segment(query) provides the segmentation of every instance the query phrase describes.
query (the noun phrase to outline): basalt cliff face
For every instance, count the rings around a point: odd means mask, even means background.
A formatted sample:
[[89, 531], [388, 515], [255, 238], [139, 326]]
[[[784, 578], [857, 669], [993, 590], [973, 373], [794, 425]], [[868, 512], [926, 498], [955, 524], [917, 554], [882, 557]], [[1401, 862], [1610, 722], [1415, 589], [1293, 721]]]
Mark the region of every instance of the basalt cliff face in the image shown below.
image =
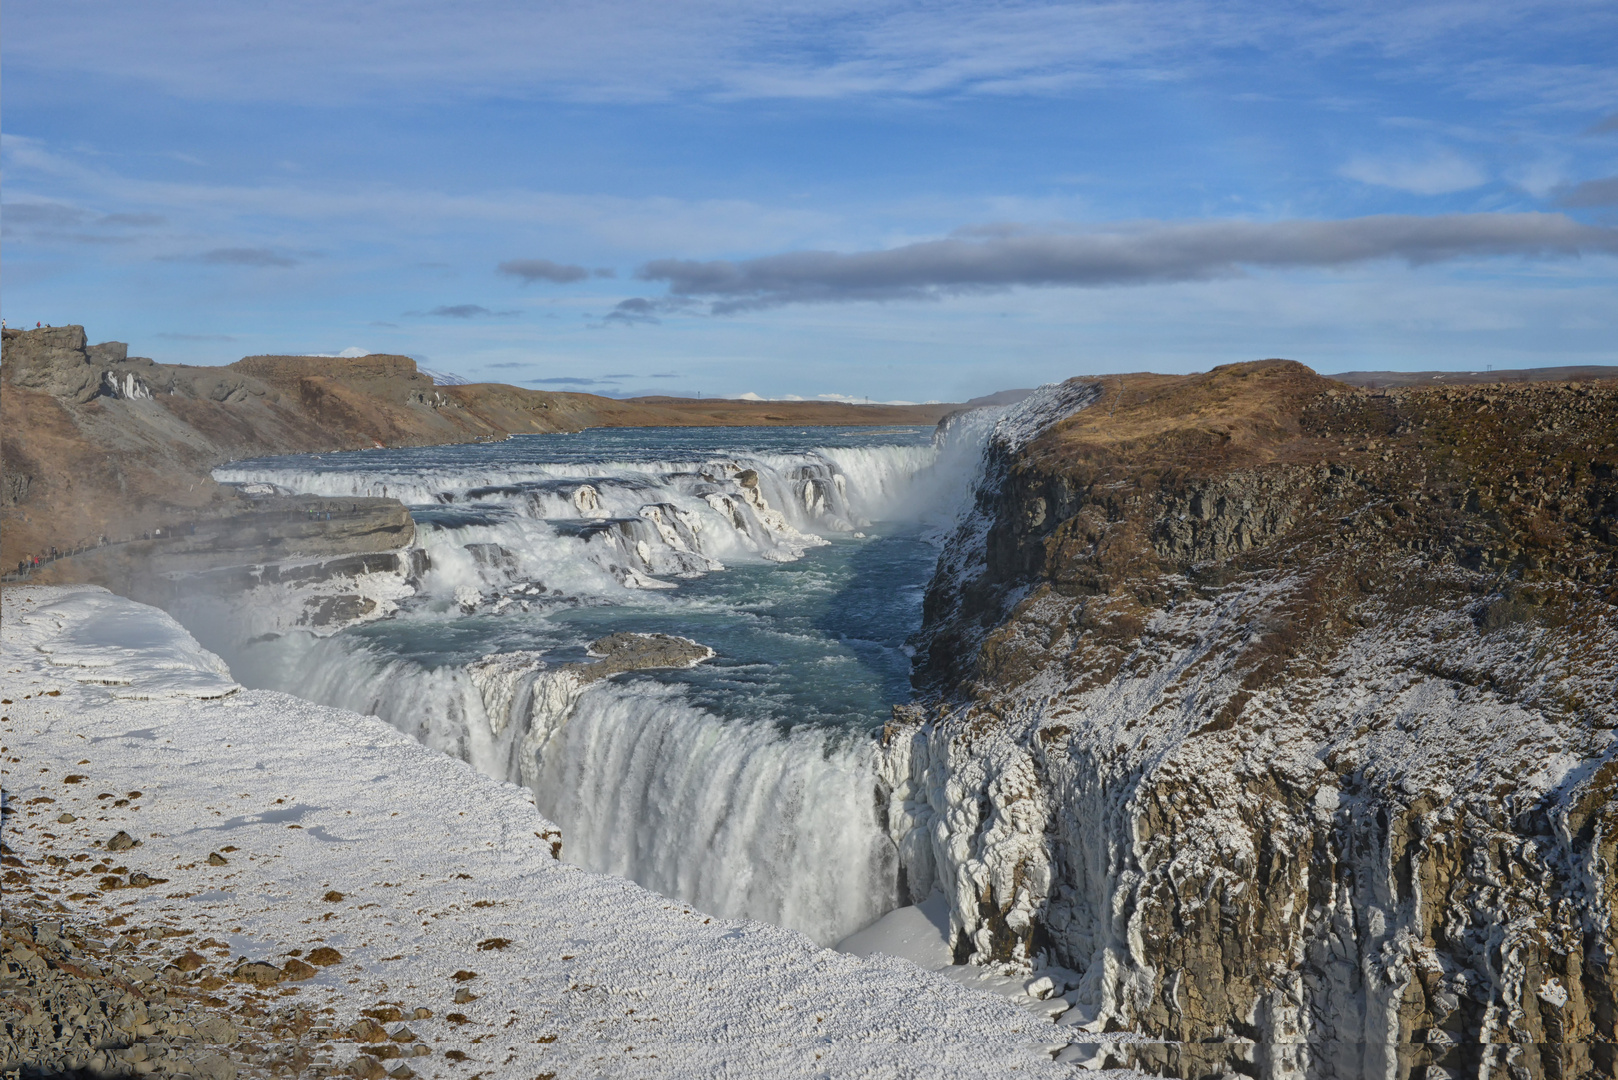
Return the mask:
[[1097, 1033], [1092, 1064], [1130, 1064], [1169, 1074], [1333, 1078], [1612, 1076], [1618, 1068], [1618, 867], [1618, 517], [1618, 383], [1542, 384], [1367, 392], [1322, 379], [1294, 362], [1268, 361], [1182, 377], [1142, 375], [1049, 387], [1009, 411], [994, 434], [976, 508], [949, 543], [929, 592], [916, 669], [928, 705], [899, 711], [884, 736], [892, 792], [887, 810], [912, 900], [944, 890], [958, 959], [1035, 961], [1070, 969], [1071, 1022]]

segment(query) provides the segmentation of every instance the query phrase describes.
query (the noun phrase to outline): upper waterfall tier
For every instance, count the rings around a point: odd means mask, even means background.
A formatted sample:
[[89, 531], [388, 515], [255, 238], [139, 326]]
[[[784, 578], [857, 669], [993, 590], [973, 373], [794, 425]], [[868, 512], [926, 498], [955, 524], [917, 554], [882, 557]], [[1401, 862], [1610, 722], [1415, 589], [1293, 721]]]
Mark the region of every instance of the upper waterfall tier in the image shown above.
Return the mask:
[[646, 432], [591, 431], [577, 435], [524, 436], [493, 444], [287, 457], [240, 462], [215, 471], [218, 481], [336, 497], [393, 497], [410, 505], [419, 525], [418, 543], [430, 556], [425, 589], [472, 605], [519, 582], [573, 595], [609, 595], [621, 588], [671, 588], [673, 581], [721, 569], [727, 560], [794, 561], [827, 533], [852, 533], [876, 520], [952, 519], [961, 486], [953, 470], [936, 467], [954, 452], [927, 429], [822, 429], [825, 444], [805, 450], [803, 433], [751, 428], [724, 433], [737, 450], [715, 449], [714, 433], [669, 428], [650, 440]]

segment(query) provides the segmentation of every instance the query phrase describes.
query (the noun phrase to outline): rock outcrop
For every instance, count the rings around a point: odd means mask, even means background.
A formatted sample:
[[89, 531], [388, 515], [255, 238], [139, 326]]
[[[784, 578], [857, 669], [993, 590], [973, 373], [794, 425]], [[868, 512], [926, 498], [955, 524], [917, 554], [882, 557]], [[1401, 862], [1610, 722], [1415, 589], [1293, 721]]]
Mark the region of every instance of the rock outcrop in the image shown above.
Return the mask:
[[8, 336], [4, 359], [7, 379], [16, 386], [39, 391], [79, 403], [86, 402], [100, 393], [102, 380], [115, 343], [94, 346], [87, 352], [85, 331], [79, 326], [65, 326], [18, 333], [14, 339]]
[[890, 821], [912, 900], [945, 891], [958, 959], [1038, 961], [1070, 970], [1076, 1008], [1062, 1023], [1147, 1037], [1098, 1051], [1097, 1059], [1190, 1077], [1232, 1072], [1267, 1077], [1613, 1076], [1618, 1064], [1618, 870], [1618, 385], [1608, 382], [1363, 393], [1323, 379], [1297, 364], [1274, 360], [1185, 377], [1131, 376], [1046, 390], [1011, 410], [996, 439], [976, 511], [950, 543], [929, 593], [916, 670], [928, 704], [896, 715], [886, 733]]
[[565, 665], [563, 669], [573, 671], [582, 683], [588, 683], [627, 671], [691, 667], [715, 656], [713, 649], [685, 637], [656, 633], [620, 632], [599, 639], [590, 645], [590, 655], [600, 658], [593, 662]]

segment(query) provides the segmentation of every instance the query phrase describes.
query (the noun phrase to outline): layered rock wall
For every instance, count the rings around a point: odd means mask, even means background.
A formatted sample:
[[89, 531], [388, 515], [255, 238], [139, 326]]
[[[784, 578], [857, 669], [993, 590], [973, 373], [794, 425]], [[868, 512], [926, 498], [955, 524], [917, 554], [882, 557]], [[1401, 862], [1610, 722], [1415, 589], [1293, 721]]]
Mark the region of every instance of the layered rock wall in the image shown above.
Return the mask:
[[917, 669], [933, 703], [889, 726], [890, 818], [913, 900], [941, 887], [950, 899], [957, 957], [1052, 963], [1071, 969], [1078, 1020], [1094, 1031], [1139, 1031], [1154, 1041], [1115, 1051], [1120, 1060], [1178, 1075], [1341, 1077], [1614, 1075], [1614, 797], [1618, 774], [1618, 592], [1614, 578], [1618, 390], [1611, 383], [1366, 394], [1334, 386], [1297, 365], [1269, 361], [1181, 379], [1140, 375], [1097, 386], [1090, 405], [1017, 446], [1003, 440], [975, 515], [954, 539], [931, 589]]

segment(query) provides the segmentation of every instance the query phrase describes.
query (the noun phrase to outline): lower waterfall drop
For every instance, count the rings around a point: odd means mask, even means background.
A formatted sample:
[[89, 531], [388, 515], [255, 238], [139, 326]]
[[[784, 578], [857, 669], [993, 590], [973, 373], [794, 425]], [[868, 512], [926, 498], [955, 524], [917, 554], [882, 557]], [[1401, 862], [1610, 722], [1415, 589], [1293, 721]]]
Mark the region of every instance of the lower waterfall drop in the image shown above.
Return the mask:
[[542, 812], [562, 826], [571, 858], [593, 870], [624, 876], [715, 915], [758, 919], [797, 929], [821, 944], [831, 944], [873, 921], [895, 904], [897, 854], [877, 815], [877, 782], [869, 739], [856, 734], [804, 728], [782, 735], [772, 723], [729, 723], [683, 701], [675, 688], [652, 684], [594, 688], [581, 695], [570, 718], [545, 752], [534, 789]]

